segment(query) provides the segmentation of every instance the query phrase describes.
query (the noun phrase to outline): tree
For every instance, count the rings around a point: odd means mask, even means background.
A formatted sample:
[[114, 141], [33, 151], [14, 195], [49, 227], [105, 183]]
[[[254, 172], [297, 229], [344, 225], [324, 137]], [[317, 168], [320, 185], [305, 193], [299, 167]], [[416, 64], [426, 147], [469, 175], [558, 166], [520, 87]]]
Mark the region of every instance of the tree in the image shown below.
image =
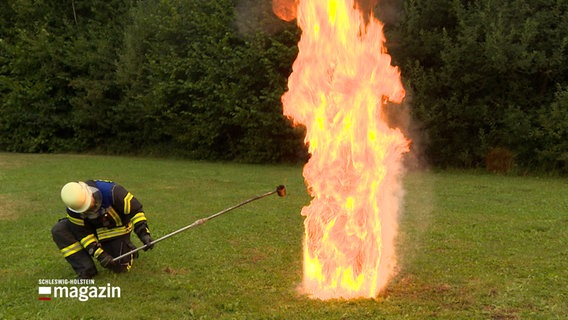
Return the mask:
[[102, 120], [107, 116], [105, 111], [120, 99], [113, 85], [115, 50], [120, 40], [112, 22], [127, 10], [129, 1], [74, 1], [63, 7], [60, 1], [44, 0], [31, 3], [23, 1], [11, 1], [4, 5], [10, 10], [12, 27], [2, 41], [4, 65], [0, 71], [1, 84], [0, 145], [1, 150], [24, 152], [84, 151], [101, 143], [110, 131], [100, 124], [108, 124]]
[[172, 0], [168, 1], [149, 1], [142, 3], [132, 11], [132, 23], [126, 30], [124, 50], [119, 63], [118, 76], [127, 93], [122, 108], [139, 109], [145, 115], [143, 136], [147, 138], [143, 145], [159, 154], [175, 148], [177, 153], [195, 158], [206, 159], [239, 160], [251, 162], [277, 161], [294, 157], [301, 144], [301, 134], [294, 130], [282, 115], [280, 101], [296, 50], [295, 46], [287, 46], [298, 34], [286, 30], [271, 38], [261, 33], [250, 35], [240, 35], [233, 23], [235, 16], [235, 3], [231, 1], [193, 2]]
[[559, 86], [554, 99], [547, 110], [543, 110], [537, 120], [540, 127], [535, 133], [535, 138], [538, 142], [538, 146], [534, 151], [535, 159], [543, 169], [564, 174], [568, 173], [568, 86], [562, 87]]
[[62, 25], [57, 12], [51, 11], [49, 1], [37, 1], [34, 5], [11, 1], [2, 5], [10, 14], [9, 21], [13, 24], [10, 30], [3, 28], [2, 38], [0, 42], [3, 63], [0, 72], [0, 109], [0, 148], [7, 151], [30, 152], [47, 152], [61, 147], [65, 143], [61, 137], [67, 134], [66, 128], [69, 123], [63, 115], [71, 108], [65, 98], [69, 90], [67, 86], [70, 76], [63, 58], [66, 46], [65, 37], [57, 32]]
[[476, 166], [482, 164], [485, 154], [494, 147], [505, 147], [511, 149], [520, 165], [535, 166], [534, 154], [542, 141], [535, 138], [540, 113], [547, 111], [554, 98], [555, 85], [565, 85], [568, 80], [567, 53], [568, 26], [565, 18], [568, 7], [566, 1], [550, 0], [517, 0], [504, 3], [496, 0], [470, 1], [451, 1], [441, 13], [449, 23], [440, 23], [439, 14], [433, 14], [434, 24], [426, 22], [431, 17], [422, 9], [436, 7], [440, 0], [427, 1], [410, 1], [407, 7], [405, 20], [395, 31], [403, 45], [394, 49], [402, 64], [402, 68], [411, 93], [414, 115], [423, 125], [424, 134], [429, 136], [428, 154], [433, 164], [444, 166]]

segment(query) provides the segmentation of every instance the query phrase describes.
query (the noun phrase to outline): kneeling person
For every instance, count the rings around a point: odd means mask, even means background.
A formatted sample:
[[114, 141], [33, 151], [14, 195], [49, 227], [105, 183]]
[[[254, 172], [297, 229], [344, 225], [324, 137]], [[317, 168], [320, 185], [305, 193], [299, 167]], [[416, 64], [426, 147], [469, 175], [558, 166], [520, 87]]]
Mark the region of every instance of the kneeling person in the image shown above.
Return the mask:
[[[133, 259], [137, 257], [137, 253], [126, 256], [114, 263], [113, 259], [136, 248], [129, 239], [132, 229], [144, 245], [151, 243], [152, 239], [142, 205], [133, 195], [120, 185], [110, 181], [98, 180], [86, 180], [88, 181], [69, 182], [61, 189], [61, 197], [66, 206], [67, 216], [59, 220], [52, 228], [53, 239], [66, 259], [80, 278], [91, 278], [97, 274], [97, 269], [92, 258], [97, 259], [102, 266], [118, 273], [129, 271], [133, 263]], [[146, 250], [151, 249], [153, 245], [143, 249]]]

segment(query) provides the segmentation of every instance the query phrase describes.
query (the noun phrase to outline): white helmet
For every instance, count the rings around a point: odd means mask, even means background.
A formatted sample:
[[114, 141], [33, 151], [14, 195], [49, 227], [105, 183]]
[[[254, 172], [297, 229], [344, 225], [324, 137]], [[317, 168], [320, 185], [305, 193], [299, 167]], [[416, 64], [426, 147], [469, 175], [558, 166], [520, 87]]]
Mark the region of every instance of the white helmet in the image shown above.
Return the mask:
[[92, 205], [94, 201], [93, 196], [93, 189], [97, 189], [88, 186], [86, 183], [80, 181], [78, 182], [70, 182], [63, 186], [61, 190], [61, 197], [66, 206], [72, 211], [78, 213], [83, 213], [89, 209]]

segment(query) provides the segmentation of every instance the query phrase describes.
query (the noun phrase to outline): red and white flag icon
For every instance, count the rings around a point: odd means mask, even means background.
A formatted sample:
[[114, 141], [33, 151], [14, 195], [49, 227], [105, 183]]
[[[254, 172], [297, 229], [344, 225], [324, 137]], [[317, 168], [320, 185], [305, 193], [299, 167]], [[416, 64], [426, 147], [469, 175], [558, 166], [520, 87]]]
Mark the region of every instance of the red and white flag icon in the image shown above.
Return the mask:
[[38, 294], [40, 295], [39, 300], [51, 300], [51, 297], [48, 295], [51, 295], [52, 291], [52, 288], [50, 287], [39, 287], [38, 290]]

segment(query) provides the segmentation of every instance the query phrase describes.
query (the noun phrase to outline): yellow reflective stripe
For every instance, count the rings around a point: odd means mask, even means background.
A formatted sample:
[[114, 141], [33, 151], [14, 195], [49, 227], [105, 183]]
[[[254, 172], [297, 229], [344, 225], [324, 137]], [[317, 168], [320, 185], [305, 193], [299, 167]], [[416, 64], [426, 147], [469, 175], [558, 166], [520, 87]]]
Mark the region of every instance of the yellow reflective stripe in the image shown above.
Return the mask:
[[114, 209], [115, 208], [110, 207], [108, 213], [112, 218], [115, 222], [115, 225], [118, 226], [122, 225], [122, 223], [121, 219], [119, 215]]
[[79, 242], [76, 242], [64, 248], [60, 249], [60, 250], [64, 257], [67, 257], [82, 250], [83, 248]]
[[112, 238], [123, 235], [128, 234], [132, 231], [132, 224], [130, 223], [126, 226], [117, 227], [109, 229], [105, 227], [101, 228], [98, 228], [97, 231], [98, 239], [101, 240]]
[[94, 253], [94, 257], [97, 258], [98, 258], [98, 257], [104, 250], [101, 248], [97, 248]]
[[138, 212], [131, 220], [131, 222], [135, 225], [139, 222], [143, 221], [147, 221], [146, 217], [145, 216], [144, 212]]
[[93, 243], [97, 240], [94, 234], [91, 234], [86, 236], [80, 240], [81, 245], [85, 248], [89, 246], [89, 245]]
[[84, 226], [84, 220], [82, 219], [73, 217], [68, 214], [67, 215], [68, 220], [72, 222], [73, 224], [81, 226]]
[[128, 192], [124, 199], [124, 212], [125, 214], [129, 214], [131, 209], [131, 205], [130, 203], [133, 197], [133, 195], [129, 192]]
[[131, 269], [133, 264], [134, 260], [135, 259], [131, 258], [128, 263], [126, 272], [130, 272]]

